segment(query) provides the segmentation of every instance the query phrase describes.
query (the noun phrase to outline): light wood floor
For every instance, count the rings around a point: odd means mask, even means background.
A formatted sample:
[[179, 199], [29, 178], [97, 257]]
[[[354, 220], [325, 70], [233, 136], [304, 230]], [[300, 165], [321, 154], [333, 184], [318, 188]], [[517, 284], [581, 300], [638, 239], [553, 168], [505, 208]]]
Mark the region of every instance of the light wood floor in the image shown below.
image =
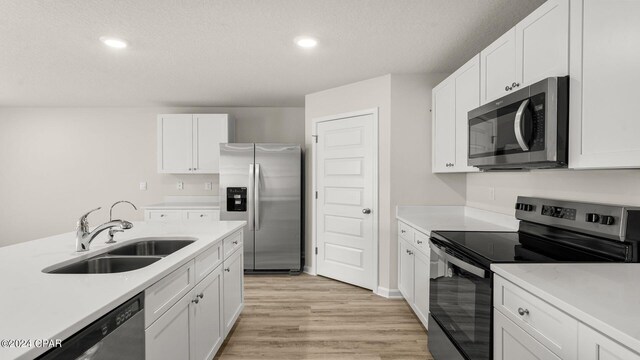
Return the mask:
[[242, 359], [433, 359], [427, 350], [427, 335], [425, 329], [404, 300], [390, 300], [375, 295], [370, 291], [325, 278], [303, 275], [297, 276], [245, 276], [245, 308], [234, 329], [223, 345], [215, 359], [225, 360]]

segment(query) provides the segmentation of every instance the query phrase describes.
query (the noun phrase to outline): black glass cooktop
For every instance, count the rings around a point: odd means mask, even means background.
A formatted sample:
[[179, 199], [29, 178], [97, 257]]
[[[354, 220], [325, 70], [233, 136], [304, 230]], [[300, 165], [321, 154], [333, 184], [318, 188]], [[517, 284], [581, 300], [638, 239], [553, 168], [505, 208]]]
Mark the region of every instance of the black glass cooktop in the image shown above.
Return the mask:
[[497, 232], [434, 231], [432, 235], [436, 242], [454, 249], [466, 255], [482, 265], [488, 266], [492, 263], [531, 262], [625, 262], [628, 255], [630, 244], [618, 241], [609, 240], [542, 227], [533, 226], [528, 228], [531, 232]]

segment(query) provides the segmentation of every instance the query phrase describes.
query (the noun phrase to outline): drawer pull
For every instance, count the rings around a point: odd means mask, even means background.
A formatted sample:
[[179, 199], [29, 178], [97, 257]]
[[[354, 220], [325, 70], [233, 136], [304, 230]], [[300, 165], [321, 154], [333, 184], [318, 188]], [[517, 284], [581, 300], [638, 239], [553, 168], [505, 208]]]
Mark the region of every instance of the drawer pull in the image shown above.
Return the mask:
[[421, 244], [424, 242], [421, 240], [417, 240], [417, 244]]
[[160, 214], [160, 217], [165, 217], [165, 214]]
[[197, 296], [195, 296], [197, 297], [193, 299], [192, 302], [196, 304], [198, 304], [200, 300], [199, 300]]
[[238, 243], [237, 239], [236, 241], [231, 242], [236, 245], [238, 244]]
[[200, 214], [201, 219], [203, 217], [205, 217], [205, 214]]
[[523, 316], [525, 315], [529, 315], [529, 311], [528, 309], [518, 308], [518, 311], [519, 315]]
[[401, 233], [406, 233], [406, 231], [405, 230], [401, 230]]
[[225, 268], [224, 271], [226, 272], [230, 272], [230, 268]]

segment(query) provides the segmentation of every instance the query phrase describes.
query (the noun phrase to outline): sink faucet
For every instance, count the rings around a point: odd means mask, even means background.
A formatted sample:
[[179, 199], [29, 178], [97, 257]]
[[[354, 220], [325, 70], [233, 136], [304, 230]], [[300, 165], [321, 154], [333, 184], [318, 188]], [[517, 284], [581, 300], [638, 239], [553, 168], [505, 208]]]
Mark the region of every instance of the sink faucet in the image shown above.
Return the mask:
[[103, 231], [108, 229], [117, 228], [124, 230], [134, 227], [132, 223], [124, 220], [112, 220], [97, 227], [92, 231], [89, 231], [89, 224], [87, 220], [88, 215], [95, 211], [100, 210], [101, 206], [97, 208], [92, 210], [81, 216], [78, 221], [76, 235], [76, 251], [80, 252], [89, 250], [89, 245], [95, 238], [99, 234]]
[[[110, 227], [108, 233], [108, 240], [104, 243], [110, 244], [115, 243], [114, 236], [115, 232], [124, 232], [125, 228], [118, 229], [115, 227]], [[135, 210], [138, 210], [136, 206], [131, 202], [130, 201], [122, 200], [123, 201], [118, 201], [113, 204], [112, 205], [110, 209], [110, 221], [113, 221], [112, 211], [115, 206], [121, 203], [127, 203], [131, 205]]]

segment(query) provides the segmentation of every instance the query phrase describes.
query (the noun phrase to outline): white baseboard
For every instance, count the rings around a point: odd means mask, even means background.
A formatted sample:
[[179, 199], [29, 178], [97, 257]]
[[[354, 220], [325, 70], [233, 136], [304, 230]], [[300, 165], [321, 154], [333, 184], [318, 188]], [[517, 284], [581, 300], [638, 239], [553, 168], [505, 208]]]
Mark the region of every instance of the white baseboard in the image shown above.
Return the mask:
[[390, 289], [378, 286], [375, 292], [375, 294], [376, 294], [383, 297], [391, 299], [402, 299], [403, 297], [401, 293], [398, 289]]
[[311, 275], [315, 276], [317, 274], [313, 271], [312, 267], [308, 266], [304, 266], [303, 271], [303, 272], [308, 274]]

